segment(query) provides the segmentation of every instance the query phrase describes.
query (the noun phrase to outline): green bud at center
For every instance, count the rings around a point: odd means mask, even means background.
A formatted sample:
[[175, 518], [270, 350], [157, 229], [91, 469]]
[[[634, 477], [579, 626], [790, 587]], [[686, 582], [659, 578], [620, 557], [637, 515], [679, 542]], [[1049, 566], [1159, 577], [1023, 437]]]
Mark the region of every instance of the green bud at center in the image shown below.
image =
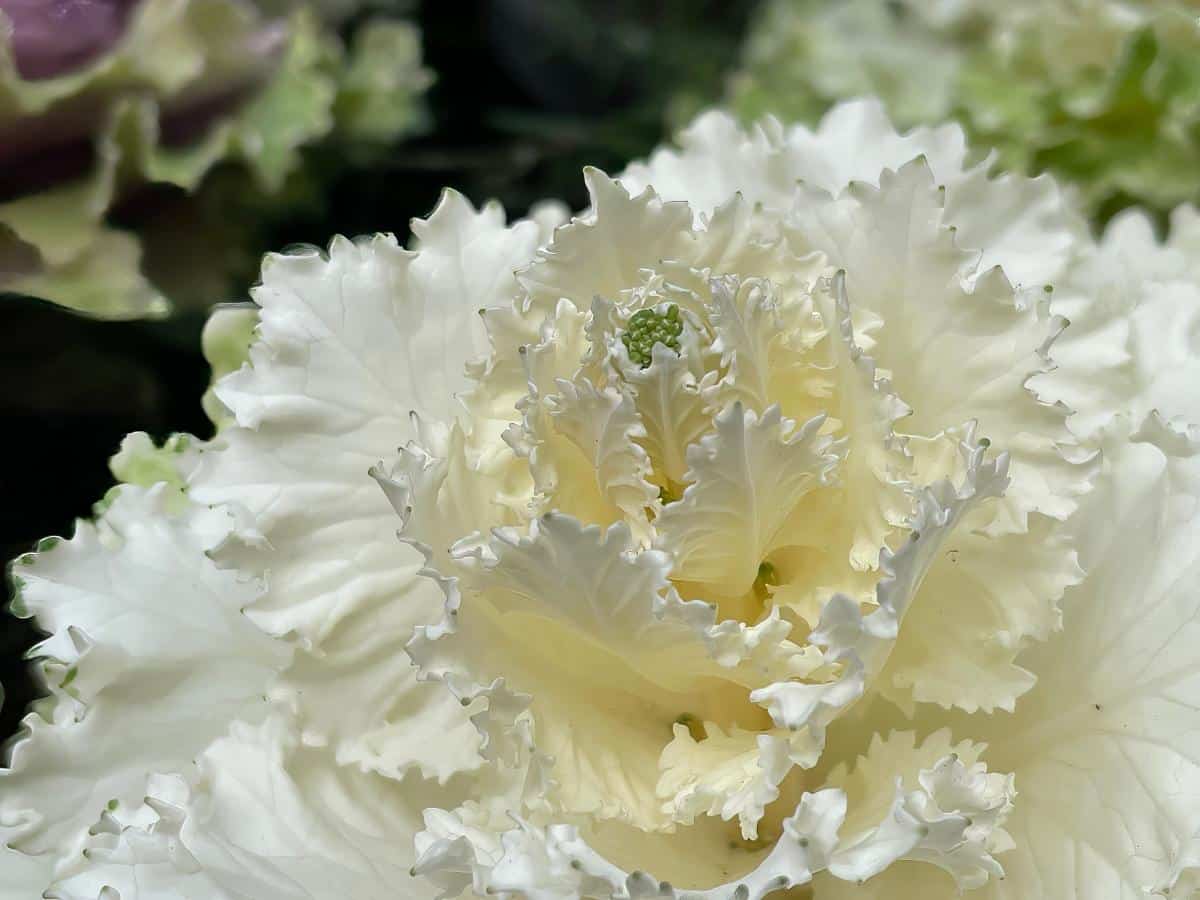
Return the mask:
[[665, 313], [659, 313], [653, 309], [647, 308], [638, 311], [630, 318], [626, 332], [620, 337], [628, 352], [630, 359], [642, 368], [648, 367], [652, 360], [652, 347], [659, 343], [679, 353], [679, 339], [683, 329], [683, 322], [677, 306], [672, 303]]

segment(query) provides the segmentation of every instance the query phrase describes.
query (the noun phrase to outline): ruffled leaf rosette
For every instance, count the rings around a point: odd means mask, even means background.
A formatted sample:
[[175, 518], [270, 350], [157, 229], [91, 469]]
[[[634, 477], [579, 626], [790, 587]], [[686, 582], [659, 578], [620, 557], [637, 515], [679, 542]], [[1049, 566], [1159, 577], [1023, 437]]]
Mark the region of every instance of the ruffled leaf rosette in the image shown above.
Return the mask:
[[[306, 6], [267, 11], [245, 0], [156, 0], [40, 3], [21, 0], [0, 10], [0, 187], [0, 289], [37, 296], [92, 315], [115, 318], [164, 315], [174, 303], [232, 299], [228, 277], [241, 263], [238, 239], [247, 226], [244, 221], [208, 222], [195, 207], [149, 219], [148, 235], [112, 221], [113, 206], [155, 187], [170, 186], [189, 196], [206, 188], [218, 190], [227, 213], [235, 197], [249, 217], [294, 201], [290, 176], [303, 167], [302, 149], [322, 139], [370, 145], [393, 139], [421, 125], [419, 97], [431, 79], [422, 67], [418, 34], [408, 22], [368, 18], [344, 47], [335, 31]], [[147, 242], [166, 233], [171, 241]]]
[[1104, 221], [1125, 205], [1139, 204], [1164, 214], [1181, 202], [1196, 202], [1200, 193], [1200, 15], [1193, 4], [1171, 0], [1086, 0], [1082, 2], [940, 2], [925, 0], [878, 3], [867, 0], [771, 0], [746, 38], [741, 69], [730, 78], [730, 101], [749, 120], [768, 112], [812, 123], [836, 101], [866, 94], [879, 95], [899, 125], [934, 124], [952, 116], [964, 124], [974, 144], [997, 149], [1007, 170], [1034, 173], [1048, 171], [1080, 190], [1088, 212]]
[[1158, 242], [1145, 217], [1126, 215], [1094, 243], [1053, 181], [998, 174], [972, 159], [957, 125], [898, 134], [875, 103], [839, 105], [813, 130], [765, 121], [747, 132], [723, 114], [702, 117], [670, 148], [614, 178], [588, 169], [591, 207], [571, 220], [553, 207], [514, 223], [449, 191], [404, 249], [388, 234], [267, 257], [255, 297], [259, 321], [230, 317], [212, 332], [214, 359], [253, 332], [248, 362], [217, 381], [213, 394], [230, 419], [211, 442], [131, 436], [112, 465], [120, 481], [92, 520], [12, 564], [18, 608], [50, 635], [32, 651], [49, 695], [30, 712], [0, 775], [1, 896], [79, 898], [723, 898], [1022, 898], [1190, 896], [1200, 858], [1200, 455], [1195, 383], [1197, 293], [1196, 214], [1181, 209], [1170, 242]]

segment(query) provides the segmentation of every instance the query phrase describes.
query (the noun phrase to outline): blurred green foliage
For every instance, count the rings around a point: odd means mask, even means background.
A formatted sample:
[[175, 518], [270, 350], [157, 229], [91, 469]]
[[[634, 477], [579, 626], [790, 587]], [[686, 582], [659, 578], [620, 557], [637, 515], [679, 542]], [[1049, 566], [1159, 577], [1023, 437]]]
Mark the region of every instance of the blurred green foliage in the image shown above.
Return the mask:
[[1139, 204], [1161, 217], [1182, 202], [1200, 202], [1200, 21], [1194, 4], [1181, 0], [1107, 0], [992, 3], [982, 0], [937, 5], [911, 0], [769, 0], [759, 10], [748, 33], [740, 71], [730, 79], [729, 102], [748, 121], [769, 112], [788, 120], [814, 123], [833, 103], [867, 93], [880, 97], [898, 126], [933, 125], [953, 119], [962, 123], [975, 149], [997, 151], [1000, 168], [1034, 174], [1049, 172], [1076, 190], [1098, 227], [1126, 206]]

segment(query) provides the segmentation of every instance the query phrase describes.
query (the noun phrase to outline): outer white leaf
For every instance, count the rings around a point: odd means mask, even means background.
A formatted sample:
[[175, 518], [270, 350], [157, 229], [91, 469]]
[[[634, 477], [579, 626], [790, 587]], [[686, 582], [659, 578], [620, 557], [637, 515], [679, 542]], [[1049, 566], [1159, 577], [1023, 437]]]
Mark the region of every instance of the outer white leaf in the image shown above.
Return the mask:
[[772, 550], [789, 545], [786, 526], [810, 491], [831, 484], [838, 460], [836, 443], [819, 433], [824, 419], [816, 418], [799, 427], [781, 416], [778, 406], [768, 407], [760, 417], [737, 402], [714, 418], [715, 431], [688, 450], [688, 486], [681, 501], [667, 505], [656, 522], [661, 546], [675, 556], [674, 579], [699, 584], [721, 597], [738, 598], [751, 589], [761, 564]]
[[745, 131], [731, 114], [713, 111], [702, 115], [677, 137], [681, 149], [660, 148], [645, 162], [634, 162], [617, 178], [635, 195], [650, 187], [665, 199], [684, 200], [698, 212], [710, 214], [740, 193], [749, 205], [760, 204], [778, 210], [782, 198], [791, 197], [796, 181], [803, 176], [799, 161], [783, 151], [784, 129], [776, 119], [768, 118]]
[[235, 718], [257, 719], [266, 713], [265, 694], [276, 672], [287, 664], [291, 650], [259, 631], [241, 612], [259, 591], [259, 584], [218, 569], [204, 554], [233, 525], [229, 513], [188, 504], [176, 512], [178, 494], [164, 483], [149, 489], [127, 486], [118, 489], [98, 522], [78, 522], [74, 538], [64, 542], [43, 541], [44, 551], [21, 558], [13, 567], [19, 613], [32, 616], [51, 636], [33, 648], [51, 696], [23, 719], [23, 733], [11, 748], [10, 769], [0, 769], [0, 828], [13, 846], [32, 853], [65, 853], [110, 804], [124, 809], [140, 804], [146, 771], [184, 766]]
[[990, 177], [991, 158], [969, 166], [966, 139], [959, 125], [917, 128], [904, 134], [897, 133], [877, 99], [839, 103], [828, 112], [814, 131], [800, 125], [787, 129], [770, 117], [744, 132], [729, 114], [708, 112], [679, 136], [681, 150], [660, 149], [645, 163], [635, 163], [618, 177], [635, 194], [650, 186], [665, 200], [686, 200], [698, 213], [710, 213], [739, 191], [749, 204], [761, 204], [768, 214], [788, 212], [798, 181], [835, 195], [854, 182], [877, 184], [884, 169], [897, 169], [921, 155], [927, 160], [939, 185], [945, 185], [948, 222], [957, 228], [965, 246], [982, 250], [980, 268], [1000, 265], [1017, 284], [1037, 287], [1058, 277], [1087, 231], [1070, 201], [1050, 178]]
[[412, 837], [420, 822], [420, 807], [430, 802], [425, 787], [414, 781], [397, 782], [332, 764], [325, 751], [300, 747], [282, 721], [271, 719], [258, 728], [237, 725], [198, 759], [199, 775], [193, 783], [179, 777], [151, 779], [146, 808], [124, 826], [111, 820], [100, 827], [89, 852], [91, 865], [57, 885], [52, 896], [75, 900], [109, 900], [117, 890], [121, 900], [264, 900], [333, 900], [348, 897], [387, 900], [397, 897], [432, 898], [437, 890], [410, 874]]
[[0, 899], [5, 900], [27, 900], [38, 897], [52, 881], [58, 860], [55, 854], [30, 855], [10, 848], [5, 843], [0, 843], [0, 869], [4, 874], [4, 880], [0, 887]]
[[994, 154], [958, 175], [945, 176], [935, 155], [930, 154], [933, 172], [946, 191], [945, 222], [955, 228], [962, 246], [978, 251], [977, 269], [984, 272], [998, 265], [1017, 288], [1032, 291], [1057, 283], [1089, 238], [1087, 225], [1075, 202], [1071, 189], [1062, 187], [1047, 174], [1032, 178], [1012, 173], [997, 173]]
[[[410, 557], [391, 539], [391, 511], [365, 470], [414, 435], [408, 422], [411, 409], [433, 420], [452, 417], [455, 392], [466, 385], [465, 362], [485, 349], [477, 309], [507, 301], [516, 285], [511, 271], [532, 255], [537, 230], [527, 224], [505, 230], [494, 207], [474, 215], [458, 195], [448, 194], [420, 233], [424, 236], [414, 256], [383, 235], [358, 245], [336, 238], [326, 258], [314, 251], [296, 256], [268, 256], [255, 298], [262, 309], [259, 337], [251, 352], [251, 366], [221, 380], [216, 395], [236, 414], [239, 427], [226, 430], [207, 453], [190, 489], [199, 502], [237, 502], [250, 508], [273, 549], [252, 556], [259, 569], [271, 568], [270, 591], [255, 607], [255, 619], [277, 634], [293, 630], [316, 642], [348, 612], [403, 584]], [[470, 268], [457, 254], [486, 250], [492, 266]], [[358, 547], [352, 565], [343, 548]]]
[[482, 309], [507, 306], [518, 293], [515, 272], [528, 264], [543, 239], [538, 224], [524, 219], [506, 227], [504, 210], [494, 201], [476, 211], [461, 194], [446, 190], [428, 220], [412, 219], [414, 257], [409, 272], [410, 283], [406, 295], [393, 297], [395, 307], [409, 306], [405, 312], [398, 311], [401, 344], [405, 349], [413, 387], [395, 400], [432, 419], [447, 419], [456, 415], [455, 398], [463, 388], [465, 365], [486, 353], [487, 345], [478, 315]]
[[1193, 388], [1200, 376], [1200, 270], [1192, 235], [1197, 231], [1195, 210], [1183, 206], [1172, 215], [1171, 236], [1164, 244], [1155, 239], [1153, 223], [1139, 211], [1129, 211], [1112, 219], [1099, 243], [1088, 250], [1056, 287], [1050, 308], [1071, 322], [1054, 347], [1056, 370], [1036, 376], [1031, 384], [1041, 394], [1071, 407], [1070, 429], [1083, 438], [1093, 438], [1118, 414], [1137, 422], [1154, 409], [1170, 421], [1186, 424], [1200, 422], [1200, 403]]
[[[398, 779], [414, 768], [425, 777], [443, 782], [457, 773], [474, 770], [480, 764], [478, 736], [463, 709], [438, 687], [421, 683], [403, 648], [412, 631], [374, 610], [351, 615], [323, 644], [318, 652], [298, 650], [295, 661], [271, 696], [303, 715], [303, 739], [311, 745], [330, 745], [338, 765], [363, 767]], [[395, 602], [404, 603], [409, 597], [398, 595]]]
[[[513, 271], [533, 256], [539, 232], [531, 222], [505, 228], [497, 206], [475, 213], [459, 195], [447, 193], [428, 222], [414, 224], [417, 251], [409, 253], [385, 235], [359, 244], [336, 238], [326, 257], [316, 252], [268, 257], [255, 298], [262, 310], [250, 365], [220, 381], [215, 392], [238, 419], [206, 451], [189, 490], [200, 502], [234, 502], [248, 508], [264, 541], [225, 547], [221, 560], [267, 576], [268, 589], [248, 613], [272, 634], [295, 634], [306, 645], [292, 677], [276, 694], [297, 707], [308, 741], [335, 744], [339, 757], [396, 774], [412, 762], [410, 753], [390, 744], [403, 711], [424, 710], [450, 735], [469, 727], [461, 712], [439, 708], [441, 693], [416, 684], [415, 672], [401, 651], [415, 624], [435, 618], [442, 602], [436, 587], [419, 576], [421, 555], [395, 540], [395, 515], [367, 470], [413, 436], [411, 409], [429, 418], [452, 417], [455, 392], [466, 385], [465, 362], [485, 348], [478, 309], [509, 302], [517, 288]], [[456, 754], [441, 754], [441, 764], [428, 767], [432, 754], [422, 754], [426, 770], [444, 777]], [[346, 696], [378, 698], [379, 703], [344, 703]]]
[[1195, 437], [1171, 433], [1152, 417], [1130, 443], [1120, 426], [1106, 432], [1104, 473], [1078, 518], [1080, 559], [1090, 577], [1065, 593], [1063, 633], [1033, 648], [1020, 660], [1039, 680], [1011, 717], [974, 724], [972, 733], [990, 742], [988, 757], [992, 765], [1015, 773], [1021, 797], [1008, 827], [1017, 846], [1005, 858], [1006, 880], [991, 887], [994, 896], [1014, 899], [1032, 896], [1140, 898], [1162, 881], [1200, 825], [1200, 722], [1195, 701], [1200, 685], [1197, 593], [1189, 587], [1200, 572], [1200, 469]]
[[180, 832], [186, 816], [183, 806], [189, 799], [189, 787], [184, 778], [177, 776], [152, 776], [147, 780], [144, 806], [130, 810], [104, 813], [97, 825], [92, 828], [79, 864], [55, 882], [45, 895], [56, 900], [211, 900], [226, 900], [230, 895], [224, 892], [180, 840]]

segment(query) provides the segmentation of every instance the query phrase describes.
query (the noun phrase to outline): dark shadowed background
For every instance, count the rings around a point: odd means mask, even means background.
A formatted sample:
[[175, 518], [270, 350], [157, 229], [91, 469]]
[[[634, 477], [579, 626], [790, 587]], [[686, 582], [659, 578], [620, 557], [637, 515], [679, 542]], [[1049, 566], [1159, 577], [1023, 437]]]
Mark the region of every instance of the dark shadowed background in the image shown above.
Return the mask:
[[[368, 165], [354, 162], [335, 150], [315, 148], [313, 163], [334, 176], [302, 206], [254, 237], [253, 256], [294, 243], [324, 244], [331, 235], [391, 231], [405, 241], [410, 217], [428, 214], [444, 185], [456, 187], [477, 204], [495, 197], [516, 218], [540, 199], [558, 198], [578, 210], [587, 204], [580, 171], [586, 163], [615, 172], [662, 141], [675, 111], [720, 94], [722, 75], [735, 64], [740, 40], [755, 3], [750, 0], [492, 0], [467, 2], [428, 1], [410, 10], [422, 28], [426, 62], [438, 79], [427, 97], [431, 124], [423, 137], [402, 142]], [[85, 516], [113, 481], [106, 464], [127, 431], [144, 430], [159, 439], [177, 430], [207, 436], [211, 429], [198, 403], [209, 378], [199, 342], [204, 313], [193, 311], [159, 323], [94, 322], [31, 298], [0, 295], [0, 557], [9, 561], [46, 535], [70, 535], [74, 518]], [[7, 597], [0, 615], [0, 741], [14, 731], [36, 689], [28, 677], [24, 653], [40, 637], [30, 624], [7, 613]], [[116, 216], [143, 221], [177, 198], [167, 193], [131, 198]], [[243, 283], [255, 280], [249, 267]]]

